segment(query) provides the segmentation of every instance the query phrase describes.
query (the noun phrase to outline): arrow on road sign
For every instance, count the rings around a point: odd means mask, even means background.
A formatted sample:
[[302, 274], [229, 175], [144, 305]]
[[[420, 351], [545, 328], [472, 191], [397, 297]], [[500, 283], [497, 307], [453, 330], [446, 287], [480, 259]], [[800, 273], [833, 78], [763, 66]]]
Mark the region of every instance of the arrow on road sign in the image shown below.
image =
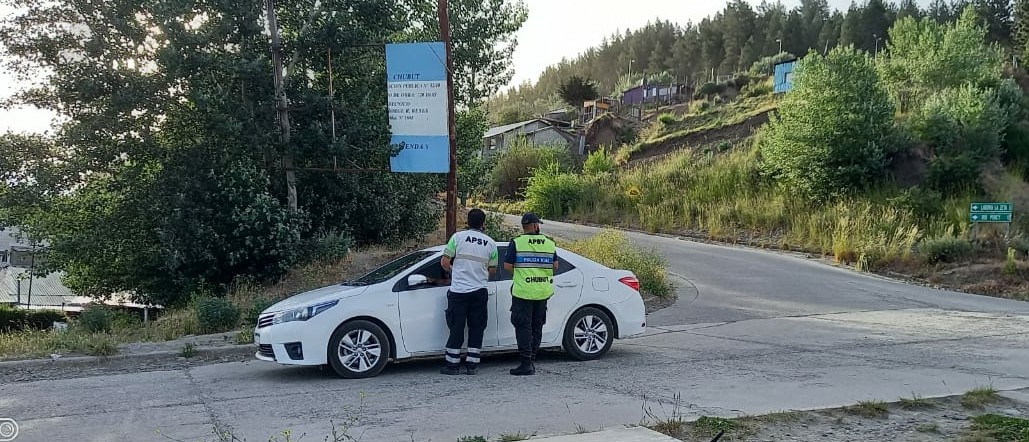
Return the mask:
[[979, 215], [972, 215], [971, 218], [974, 222], [974, 220], [978, 220]]
[[978, 205], [974, 205], [970, 208], [974, 211], [978, 211], [979, 210], [979, 206]]

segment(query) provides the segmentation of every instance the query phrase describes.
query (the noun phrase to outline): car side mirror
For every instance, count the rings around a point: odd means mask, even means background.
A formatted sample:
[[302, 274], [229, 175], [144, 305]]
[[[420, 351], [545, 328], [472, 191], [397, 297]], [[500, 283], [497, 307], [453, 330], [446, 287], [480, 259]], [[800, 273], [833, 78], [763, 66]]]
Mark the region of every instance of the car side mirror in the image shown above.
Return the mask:
[[408, 285], [412, 287], [422, 285], [428, 283], [428, 279], [425, 275], [415, 274], [408, 277]]

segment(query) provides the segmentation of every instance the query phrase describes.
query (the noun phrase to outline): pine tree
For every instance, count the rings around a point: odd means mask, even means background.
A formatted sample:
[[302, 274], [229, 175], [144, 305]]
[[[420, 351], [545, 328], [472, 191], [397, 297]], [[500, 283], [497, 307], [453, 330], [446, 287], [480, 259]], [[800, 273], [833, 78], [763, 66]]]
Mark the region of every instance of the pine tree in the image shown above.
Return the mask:
[[1016, 0], [1014, 10], [1014, 14], [1013, 49], [1015, 53], [1022, 57], [1025, 52], [1027, 43], [1029, 43], [1029, 0]]

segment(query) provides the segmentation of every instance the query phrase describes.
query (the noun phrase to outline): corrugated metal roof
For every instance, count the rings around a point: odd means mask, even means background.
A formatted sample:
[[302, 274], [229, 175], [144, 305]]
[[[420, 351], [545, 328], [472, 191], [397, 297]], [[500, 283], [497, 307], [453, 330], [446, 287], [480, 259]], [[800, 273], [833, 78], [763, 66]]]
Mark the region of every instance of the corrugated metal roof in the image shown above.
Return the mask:
[[488, 138], [505, 133], [532, 123], [537, 121], [540, 119], [533, 119], [524, 121], [496, 127], [488, 129], [485, 134], [483, 138]]
[[[38, 305], [47, 306], [59, 306], [71, 304], [79, 304], [91, 302], [91, 298], [79, 296], [63, 285], [62, 280], [63, 273], [56, 272], [44, 277], [33, 278], [31, 300], [29, 296], [29, 279], [21, 281], [21, 304], [30, 303], [34, 306]], [[27, 273], [28, 269], [19, 267], [7, 267], [0, 270], [0, 303], [16, 303], [18, 299], [18, 276], [23, 273]]]

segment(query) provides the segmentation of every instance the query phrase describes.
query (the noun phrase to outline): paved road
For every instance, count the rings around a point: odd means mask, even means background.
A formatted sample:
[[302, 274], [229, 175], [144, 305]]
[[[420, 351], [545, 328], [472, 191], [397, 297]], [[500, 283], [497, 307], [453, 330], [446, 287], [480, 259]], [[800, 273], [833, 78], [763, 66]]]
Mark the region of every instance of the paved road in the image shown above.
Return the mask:
[[[480, 376], [445, 377], [437, 374], [437, 363], [417, 362], [392, 366], [376, 379], [345, 381], [314, 369], [291, 368], [255, 361], [219, 364], [188, 369], [0, 385], [0, 417], [13, 417], [21, 423], [20, 441], [213, 440], [212, 426], [230, 431], [240, 439], [265, 441], [287, 428], [309, 440], [324, 440], [333, 418], [339, 423], [363, 399], [355, 432], [372, 441], [453, 441], [460, 436], [511, 433], [561, 434], [638, 423], [649, 413], [663, 418], [677, 412], [689, 417], [831, 407], [868, 399], [894, 400], [914, 393], [926, 397], [959, 393], [988, 384], [1000, 389], [1029, 388], [1029, 303], [935, 290], [901, 284], [781, 254], [632, 234], [639, 244], [657, 249], [667, 257], [679, 287], [679, 303], [651, 315], [648, 336], [618, 342], [605, 359], [584, 363], [568, 361], [558, 354], [542, 358], [537, 377], [515, 378], [505, 373], [516, 361], [510, 357], [489, 357]], [[593, 233], [594, 229], [547, 222], [544, 230], [570, 238]]]

